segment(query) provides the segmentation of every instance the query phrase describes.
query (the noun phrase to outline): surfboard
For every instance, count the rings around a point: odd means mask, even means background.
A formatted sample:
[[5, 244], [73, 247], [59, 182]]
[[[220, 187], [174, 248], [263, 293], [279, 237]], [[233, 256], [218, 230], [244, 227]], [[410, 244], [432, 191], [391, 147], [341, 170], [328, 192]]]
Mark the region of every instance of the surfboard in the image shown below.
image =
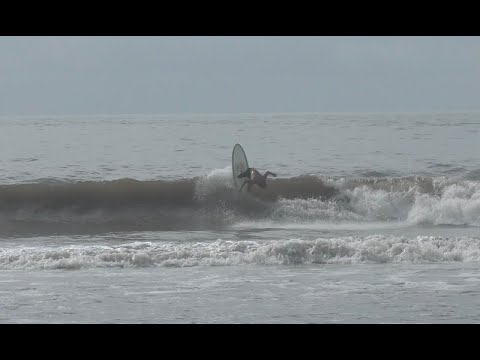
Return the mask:
[[244, 179], [245, 178], [239, 178], [237, 177], [239, 173], [243, 172], [249, 168], [247, 159], [244, 150], [240, 144], [236, 144], [233, 149], [232, 154], [232, 167], [233, 179], [236, 189], [240, 187]]

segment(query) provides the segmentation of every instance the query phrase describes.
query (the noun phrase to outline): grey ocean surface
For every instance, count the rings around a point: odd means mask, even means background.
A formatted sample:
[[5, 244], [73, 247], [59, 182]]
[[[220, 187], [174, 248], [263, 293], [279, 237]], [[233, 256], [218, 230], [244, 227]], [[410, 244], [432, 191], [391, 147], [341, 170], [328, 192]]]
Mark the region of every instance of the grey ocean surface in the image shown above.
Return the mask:
[[[220, 114], [0, 117], [0, 323], [479, 323], [480, 316], [480, 112], [455, 113], [340, 113]], [[231, 168], [231, 152], [236, 142], [242, 144], [251, 166], [279, 174], [264, 190], [254, 188], [250, 194], [234, 190]]]

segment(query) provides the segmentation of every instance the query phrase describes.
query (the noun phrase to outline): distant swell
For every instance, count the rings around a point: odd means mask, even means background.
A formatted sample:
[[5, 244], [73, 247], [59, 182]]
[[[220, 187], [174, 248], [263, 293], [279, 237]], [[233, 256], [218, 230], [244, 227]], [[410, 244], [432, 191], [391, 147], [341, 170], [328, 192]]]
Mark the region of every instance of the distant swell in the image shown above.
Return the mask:
[[444, 177], [354, 178], [321, 178], [307, 175], [286, 179], [272, 179], [265, 190], [253, 187], [251, 193], [240, 193], [233, 188], [231, 169], [216, 169], [206, 176], [189, 179], [148, 181], [140, 181], [129, 179], [99, 182], [45, 182], [0, 186], [0, 235], [11, 236], [30, 234], [92, 233], [137, 230], [186, 230], [222, 228], [244, 222], [268, 222], [274, 224], [306, 224], [332, 222], [401, 222], [407, 225], [445, 225], [480, 226], [480, 182], [472, 180], [461, 180]]

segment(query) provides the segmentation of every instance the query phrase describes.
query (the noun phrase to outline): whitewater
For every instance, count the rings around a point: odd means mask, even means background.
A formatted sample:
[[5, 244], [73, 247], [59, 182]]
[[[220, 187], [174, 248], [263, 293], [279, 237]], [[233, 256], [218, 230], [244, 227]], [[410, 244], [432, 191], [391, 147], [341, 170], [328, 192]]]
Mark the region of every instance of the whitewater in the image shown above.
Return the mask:
[[[340, 114], [296, 113], [292, 114], [217, 114], [0, 117], [0, 140], [2, 147], [0, 183], [0, 300], [5, 305], [0, 311], [1, 323], [179, 323], [400, 322], [478, 322], [480, 318], [479, 294], [480, 226], [480, 171], [479, 146], [480, 119], [477, 113]], [[242, 143], [251, 166], [276, 172], [279, 178], [269, 180], [267, 188], [238, 193], [233, 183], [230, 159], [234, 143]]]

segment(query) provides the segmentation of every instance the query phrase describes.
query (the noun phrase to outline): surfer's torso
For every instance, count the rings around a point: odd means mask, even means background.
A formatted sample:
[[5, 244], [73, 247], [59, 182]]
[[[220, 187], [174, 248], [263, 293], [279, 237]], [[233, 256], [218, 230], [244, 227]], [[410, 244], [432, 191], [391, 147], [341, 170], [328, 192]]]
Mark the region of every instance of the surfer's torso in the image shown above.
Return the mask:
[[266, 187], [266, 177], [258, 172], [256, 169], [252, 168], [250, 170], [250, 179], [255, 182], [254, 183], [263, 188]]

